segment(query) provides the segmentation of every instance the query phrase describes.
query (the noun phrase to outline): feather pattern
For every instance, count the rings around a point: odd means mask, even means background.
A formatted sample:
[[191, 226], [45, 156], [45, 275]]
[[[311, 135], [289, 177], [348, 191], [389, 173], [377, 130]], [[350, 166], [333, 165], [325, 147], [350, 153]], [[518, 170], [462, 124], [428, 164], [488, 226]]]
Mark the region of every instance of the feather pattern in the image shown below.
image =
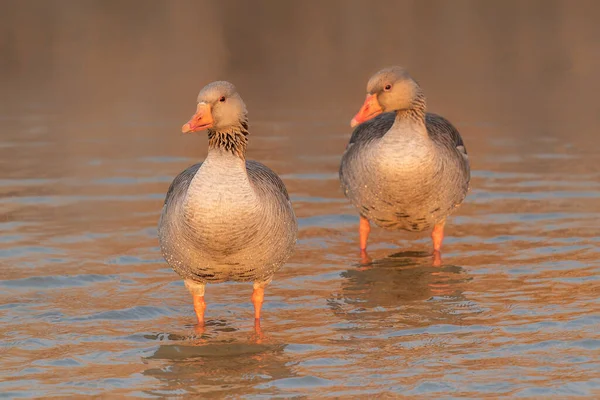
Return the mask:
[[[267, 282], [291, 255], [296, 241], [297, 223], [286, 188], [277, 174], [259, 162], [254, 161], [232, 160], [233, 156], [223, 152], [216, 163], [210, 155], [205, 162], [190, 166], [176, 177], [168, 191], [159, 224], [159, 236], [163, 255], [169, 264], [184, 278], [199, 282], [248, 281]], [[236, 164], [235, 172], [225, 176], [213, 174], [214, 170], [230, 162]]]
[[446, 118], [428, 112], [420, 118], [415, 113], [407, 115], [406, 111], [384, 113], [357, 126], [352, 135], [342, 159], [339, 173], [341, 184], [345, 194], [358, 209], [361, 215], [383, 228], [419, 231], [429, 228], [449, 216], [463, 200], [468, 190], [470, 177], [468, 156], [464, 143], [457, 129]]
[[253, 281], [260, 284], [267, 283], [293, 252], [297, 233], [297, 221], [285, 185], [276, 173], [258, 161], [245, 161], [248, 127], [245, 117], [234, 127], [221, 131], [209, 130], [209, 152], [206, 160], [188, 167], [174, 179], [168, 190], [161, 215], [158, 230], [162, 254], [170, 266], [185, 279], [199, 283], [232, 281]]

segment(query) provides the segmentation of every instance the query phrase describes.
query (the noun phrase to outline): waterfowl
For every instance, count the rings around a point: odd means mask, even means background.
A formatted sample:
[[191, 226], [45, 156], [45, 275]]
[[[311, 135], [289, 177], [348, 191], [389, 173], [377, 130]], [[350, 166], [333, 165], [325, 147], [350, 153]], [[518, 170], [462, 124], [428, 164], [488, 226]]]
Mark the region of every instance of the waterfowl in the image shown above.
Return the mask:
[[360, 215], [359, 232], [361, 253], [366, 251], [371, 222], [382, 228], [393, 230], [421, 231], [432, 228], [433, 253], [439, 257], [444, 234], [444, 225], [447, 218], [463, 201], [469, 189], [470, 169], [466, 147], [457, 129], [446, 119], [438, 115], [426, 112], [426, 97], [418, 84], [402, 67], [391, 67], [379, 71], [370, 78], [367, 85], [367, 95], [363, 105], [350, 124], [355, 128], [342, 158], [339, 173], [342, 188], [346, 196], [357, 209]]
[[204, 325], [205, 302], [205, 284], [229, 281], [252, 281], [254, 290], [251, 298], [254, 306], [256, 322], [260, 319], [265, 287], [271, 282], [274, 274], [292, 254], [297, 238], [297, 221], [285, 185], [276, 173], [259, 162], [246, 160], [246, 150], [249, 133], [246, 106], [234, 86], [230, 82], [218, 81], [207, 85], [198, 93], [196, 113], [182, 128], [183, 134], [206, 130], [208, 134], [208, 154], [204, 161], [190, 166], [174, 178], [168, 190], [158, 225], [158, 234], [161, 251], [165, 260], [184, 280], [185, 285], [192, 295], [195, 312], [200, 325]]

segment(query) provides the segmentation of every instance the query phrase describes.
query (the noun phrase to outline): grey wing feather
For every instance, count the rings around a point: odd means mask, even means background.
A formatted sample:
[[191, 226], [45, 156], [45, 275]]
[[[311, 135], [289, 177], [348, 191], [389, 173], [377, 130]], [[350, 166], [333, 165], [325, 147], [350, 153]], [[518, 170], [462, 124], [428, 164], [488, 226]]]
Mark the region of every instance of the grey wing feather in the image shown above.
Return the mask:
[[428, 113], [426, 116], [426, 127], [431, 140], [451, 152], [450, 154], [456, 154], [460, 156], [451, 158], [460, 162], [458, 164], [465, 178], [465, 196], [470, 180], [470, 165], [466, 147], [460, 134], [456, 128], [446, 119], [438, 115]]
[[368, 142], [372, 140], [382, 138], [385, 134], [392, 126], [396, 116], [395, 112], [386, 112], [388, 113], [383, 113], [372, 119], [358, 125], [354, 130], [350, 139], [348, 146], [352, 144], [360, 144]]
[[[349, 144], [363, 144], [369, 141], [382, 138], [392, 126], [396, 116], [396, 112], [383, 113], [372, 119], [361, 124], [355, 128], [350, 139]], [[457, 129], [445, 118], [436, 114], [430, 113], [426, 113], [426, 126], [431, 139], [437, 142], [443, 142], [457, 148], [462, 147], [462, 153], [467, 153], [463, 140]]]
[[167, 192], [165, 200], [164, 205], [168, 207], [169, 205], [173, 203], [173, 200], [178, 198], [186, 193], [189, 186], [193, 178], [202, 164], [202, 161], [189, 167], [176, 176], [172, 182]]
[[443, 143], [457, 148], [466, 155], [467, 151], [461, 136], [457, 129], [445, 118], [436, 114], [430, 113], [426, 113], [426, 125], [428, 133], [432, 140], [439, 143]]
[[282, 180], [276, 173], [266, 166], [256, 161], [246, 161], [246, 166], [248, 173], [248, 175], [252, 183], [262, 188], [274, 188], [283, 195], [288, 200], [290, 199], [286, 188]]
[[396, 114], [394, 111], [380, 114], [376, 117], [362, 123], [355, 128], [348, 143], [339, 168], [339, 175], [342, 188], [346, 194], [347, 190], [347, 184], [344, 171], [348, 159], [360, 154], [362, 147], [367, 145], [371, 142], [382, 138], [392, 126], [395, 120]]

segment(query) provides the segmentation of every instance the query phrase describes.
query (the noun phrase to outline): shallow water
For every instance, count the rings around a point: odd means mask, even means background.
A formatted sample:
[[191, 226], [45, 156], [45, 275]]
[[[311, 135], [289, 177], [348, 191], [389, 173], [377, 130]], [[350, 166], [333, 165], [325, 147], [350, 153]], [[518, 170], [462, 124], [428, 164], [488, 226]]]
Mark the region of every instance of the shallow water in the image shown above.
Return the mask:
[[[78, 2], [13, 4], [3, 16], [11, 44], [0, 48], [5, 93], [0, 114], [0, 391], [6, 398], [91, 395], [155, 397], [199, 394], [203, 396], [472, 397], [600, 397], [600, 235], [600, 145], [598, 103], [599, 31], [591, 16], [600, 7], [590, 2], [575, 10], [566, 2], [521, 2], [486, 5], [480, 2], [396, 3], [370, 8], [367, 3], [294, 4], [266, 3], [146, 3]], [[296, 253], [267, 289], [261, 335], [255, 334], [249, 284], [220, 284], [207, 287], [207, 327], [203, 333], [195, 330], [192, 303], [183, 283], [161, 258], [155, 228], [166, 189], [175, 174], [206, 156], [205, 135], [181, 136], [179, 129], [193, 111], [196, 93], [207, 81], [224, 78], [236, 83], [250, 110], [251, 134], [248, 157], [262, 161], [281, 175], [292, 197], [300, 228]], [[426, 90], [431, 110], [449, 117], [462, 133], [472, 162], [472, 188], [464, 204], [448, 222], [441, 267], [432, 266], [429, 236], [372, 230], [369, 260], [362, 260], [357, 250], [357, 215], [340, 191], [336, 169], [350, 134], [349, 121], [363, 99], [366, 78], [379, 67], [393, 63], [407, 65]], [[409, 32], [427, 32], [408, 42]], [[193, 21], [199, 14], [205, 19], [202, 27]]]

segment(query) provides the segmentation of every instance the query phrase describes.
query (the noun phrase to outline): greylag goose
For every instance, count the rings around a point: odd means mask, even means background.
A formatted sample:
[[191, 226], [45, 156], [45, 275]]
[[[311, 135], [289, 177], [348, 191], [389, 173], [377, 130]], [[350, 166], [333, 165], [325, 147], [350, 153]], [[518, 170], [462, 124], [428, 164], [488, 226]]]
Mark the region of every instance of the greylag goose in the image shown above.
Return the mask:
[[370, 230], [370, 221], [383, 228], [395, 230], [421, 231], [433, 227], [432, 235], [434, 254], [439, 258], [443, 237], [444, 225], [447, 217], [462, 203], [469, 189], [470, 169], [466, 148], [457, 129], [443, 117], [426, 112], [426, 100], [422, 89], [402, 67], [391, 67], [379, 71], [368, 80], [366, 101], [350, 123], [355, 128], [342, 158], [339, 172], [342, 188], [346, 196], [358, 210], [360, 217], [359, 231], [361, 252], [365, 254]]
[[261, 163], [245, 159], [249, 132], [246, 107], [235, 87], [230, 82], [218, 81], [206, 85], [198, 95], [196, 112], [182, 128], [183, 133], [208, 130], [208, 155], [204, 161], [191, 166], [175, 177], [167, 192], [158, 227], [161, 251], [166, 261], [184, 280], [185, 285], [192, 295], [195, 312], [200, 325], [204, 325], [205, 302], [205, 284], [228, 281], [254, 281], [252, 298], [255, 312], [255, 321], [259, 321], [265, 288], [270, 282], [274, 274], [292, 254], [297, 237], [297, 221], [285, 185], [276, 173]]

